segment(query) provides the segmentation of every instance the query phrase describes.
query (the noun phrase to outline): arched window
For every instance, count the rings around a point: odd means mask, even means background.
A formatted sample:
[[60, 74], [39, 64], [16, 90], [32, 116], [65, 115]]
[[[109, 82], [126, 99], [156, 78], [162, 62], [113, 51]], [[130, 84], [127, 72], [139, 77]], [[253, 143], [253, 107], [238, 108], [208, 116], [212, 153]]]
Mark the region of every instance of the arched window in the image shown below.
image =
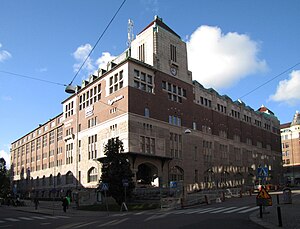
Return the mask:
[[57, 175], [57, 185], [61, 185], [61, 174], [59, 172]]
[[181, 167], [177, 166], [173, 166], [175, 167], [170, 168], [170, 181], [180, 181], [184, 180], [184, 171]]
[[70, 170], [66, 175], [66, 184], [73, 184], [73, 174]]
[[91, 167], [93, 168], [89, 169], [88, 174], [88, 183], [93, 182], [97, 182], [98, 180], [98, 172], [96, 168], [95, 167]]

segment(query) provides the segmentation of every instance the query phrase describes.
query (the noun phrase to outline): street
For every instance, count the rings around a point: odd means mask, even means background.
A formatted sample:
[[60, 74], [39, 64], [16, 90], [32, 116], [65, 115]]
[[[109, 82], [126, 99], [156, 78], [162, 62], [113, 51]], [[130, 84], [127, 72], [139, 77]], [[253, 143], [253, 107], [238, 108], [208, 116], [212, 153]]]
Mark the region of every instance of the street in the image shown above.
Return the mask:
[[76, 228], [152, 228], [159, 228], [163, 227], [170, 228], [253, 228], [262, 228], [249, 220], [249, 214], [259, 210], [255, 203], [255, 196], [250, 197], [236, 198], [228, 199], [222, 203], [215, 203], [208, 205], [198, 206], [194, 208], [175, 210], [158, 210], [134, 212], [111, 212], [108, 216], [104, 213], [97, 215], [97, 212], [90, 212], [78, 211], [75, 216], [70, 213], [65, 214], [62, 212], [52, 215], [48, 215], [32, 212], [21, 211], [15, 207], [8, 207], [4, 206], [0, 207], [0, 228], [55, 228], [59, 229]]

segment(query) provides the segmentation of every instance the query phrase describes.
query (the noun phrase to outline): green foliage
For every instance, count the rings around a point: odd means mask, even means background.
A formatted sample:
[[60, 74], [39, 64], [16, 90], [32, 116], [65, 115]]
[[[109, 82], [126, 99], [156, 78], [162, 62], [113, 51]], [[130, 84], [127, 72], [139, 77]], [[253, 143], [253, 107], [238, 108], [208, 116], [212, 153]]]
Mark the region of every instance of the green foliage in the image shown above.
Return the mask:
[[0, 197], [4, 198], [9, 194], [10, 186], [10, 182], [8, 172], [6, 168], [6, 162], [4, 158], [0, 158]]
[[120, 206], [125, 200], [125, 187], [123, 187], [123, 181], [124, 179], [128, 180], [128, 187], [126, 187], [126, 199], [130, 198], [132, 194], [134, 188], [134, 184], [132, 178], [134, 176], [130, 168], [130, 163], [127, 157], [123, 152], [123, 145], [122, 141], [117, 138], [113, 138], [108, 140], [108, 142], [105, 146], [104, 153], [107, 156], [101, 161], [102, 165], [101, 183], [108, 183], [109, 189], [106, 194], [113, 197]]

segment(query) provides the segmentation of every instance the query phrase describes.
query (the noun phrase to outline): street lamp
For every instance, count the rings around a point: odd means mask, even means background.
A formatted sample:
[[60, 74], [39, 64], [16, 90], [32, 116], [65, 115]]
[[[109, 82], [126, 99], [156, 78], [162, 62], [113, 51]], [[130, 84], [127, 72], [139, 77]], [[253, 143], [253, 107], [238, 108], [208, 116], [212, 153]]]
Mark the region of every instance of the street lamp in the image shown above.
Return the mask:
[[70, 94], [74, 94], [76, 91], [76, 87], [74, 87], [74, 86], [70, 84], [66, 86], [65, 91], [66, 93]]

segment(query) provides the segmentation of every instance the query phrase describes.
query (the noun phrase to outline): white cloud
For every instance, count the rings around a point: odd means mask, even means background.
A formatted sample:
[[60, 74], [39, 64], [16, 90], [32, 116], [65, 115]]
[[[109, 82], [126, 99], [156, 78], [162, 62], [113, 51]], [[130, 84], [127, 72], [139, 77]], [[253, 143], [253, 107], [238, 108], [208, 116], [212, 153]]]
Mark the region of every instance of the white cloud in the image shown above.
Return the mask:
[[12, 56], [9, 52], [5, 50], [1, 50], [2, 46], [1, 42], [0, 45], [0, 62], [3, 62], [8, 59], [12, 57]]
[[[84, 61], [92, 49], [92, 47], [90, 44], [87, 44], [79, 46], [73, 54], [73, 56], [77, 62], [73, 66], [74, 72], [77, 72]], [[89, 57], [83, 67], [83, 69], [85, 69], [89, 72], [91, 72], [96, 69], [95, 68], [93, 65], [93, 60]]]
[[42, 73], [43, 72], [47, 72], [49, 70], [45, 67], [41, 67], [43, 68], [36, 69], [36, 71]]
[[101, 57], [98, 58], [96, 62], [96, 63], [98, 67], [98, 68], [107, 69], [107, 63], [117, 57], [112, 55], [108, 52], [103, 52]]
[[12, 101], [12, 97], [10, 96], [1, 96], [1, 100], [6, 101]]
[[154, 14], [158, 14], [159, 10], [159, 7], [158, 0], [141, 0], [141, 2], [144, 6], [144, 8], [145, 10], [153, 13]]
[[4, 158], [6, 162], [6, 168], [9, 169], [10, 167], [10, 153], [3, 150], [0, 150], [0, 158]]
[[241, 79], [251, 74], [267, 70], [267, 65], [265, 60], [260, 60], [257, 56], [259, 49], [258, 43], [250, 39], [250, 37], [244, 34], [239, 34], [234, 32], [230, 32], [226, 34], [223, 34], [220, 28], [203, 25], [195, 30], [187, 42], [189, 64], [189, 68], [193, 73], [193, 79], [195, 79], [206, 87], [212, 87], [216, 89], [229, 87], [237, 83]]
[[[100, 68], [107, 70], [107, 63], [116, 58], [116, 56], [114, 56], [108, 52], [103, 52], [101, 56], [95, 61], [91, 58], [89, 57], [84, 66], [83, 67], [87, 72], [88, 75], [94, 73], [92, 74], [97, 74], [96, 71]], [[92, 48], [93, 47], [89, 44], [85, 44], [78, 47], [74, 53], [72, 54], [75, 59], [77, 63], [76, 62], [73, 66], [75, 73], [79, 68], [82, 64], [85, 59], [88, 55]]]
[[299, 91], [300, 85], [300, 70], [296, 70], [291, 72], [289, 79], [287, 79], [280, 81], [277, 87], [275, 94], [270, 96], [270, 100], [272, 100], [278, 102], [284, 102], [290, 105], [295, 105], [299, 103], [300, 97], [300, 89]]

